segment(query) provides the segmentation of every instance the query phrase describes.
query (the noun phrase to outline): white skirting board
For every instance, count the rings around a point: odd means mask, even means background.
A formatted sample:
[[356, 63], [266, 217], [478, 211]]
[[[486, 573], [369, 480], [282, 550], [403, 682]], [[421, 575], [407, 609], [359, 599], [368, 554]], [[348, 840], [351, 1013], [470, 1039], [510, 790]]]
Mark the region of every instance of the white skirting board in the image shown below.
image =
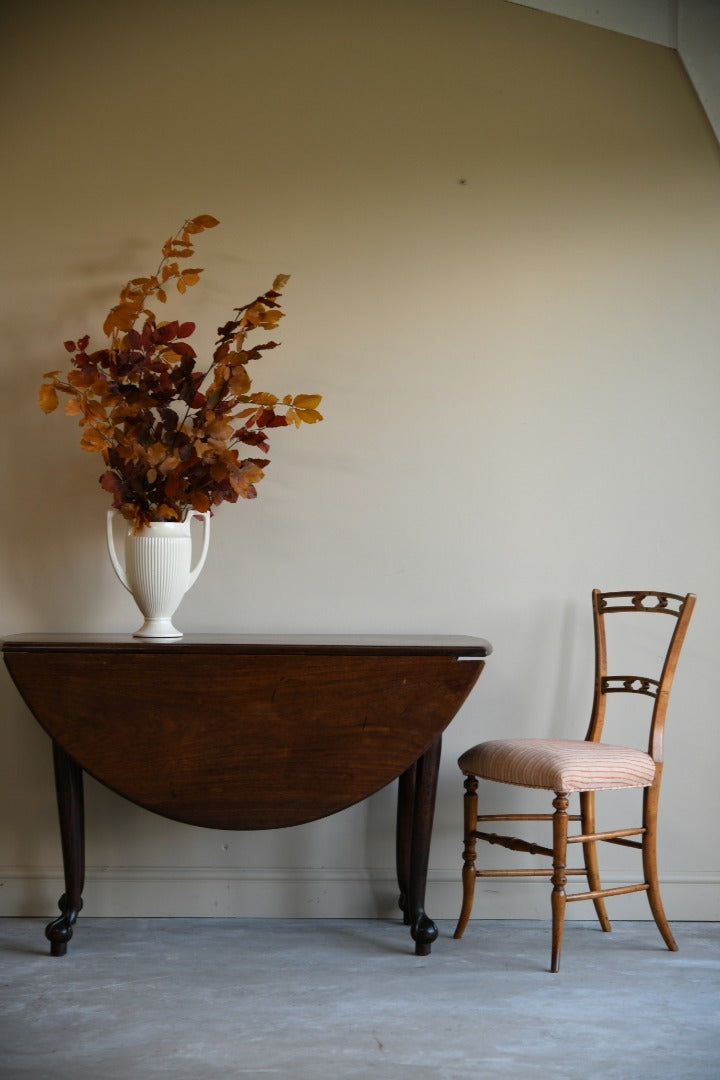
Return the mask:
[[[397, 884], [392, 870], [267, 869], [220, 869], [200, 867], [88, 867], [82, 913], [89, 917], [250, 917], [287, 918], [397, 918]], [[64, 888], [60, 867], [35, 868], [9, 867], [0, 868], [0, 917], [52, 917]], [[473, 918], [548, 919], [550, 886], [546, 879], [485, 879], [477, 883]], [[720, 874], [698, 872], [661, 877], [662, 896], [669, 921], [720, 921]], [[434, 919], [455, 919], [459, 913], [461, 889], [457, 870], [430, 870], [425, 905]], [[641, 893], [608, 898], [610, 919], [651, 919], [645, 896]], [[568, 905], [567, 918], [594, 919], [593, 904], [586, 902]], [[627, 872], [604, 878], [605, 887], [623, 886], [635, 880]], [[580, 890], [580, 879], [570, 885]]]

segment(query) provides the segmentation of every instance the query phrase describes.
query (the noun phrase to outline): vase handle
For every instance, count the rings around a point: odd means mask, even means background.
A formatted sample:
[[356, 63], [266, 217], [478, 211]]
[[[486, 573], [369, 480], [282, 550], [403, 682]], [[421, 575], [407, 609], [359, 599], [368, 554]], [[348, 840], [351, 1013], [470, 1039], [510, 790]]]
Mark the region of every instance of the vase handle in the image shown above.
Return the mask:
[[203, 524], [203, 546], [197, 563], [194, 569], [191, 570], [188, 588], [193, 584], [199, 575], [205, 563], [209, 548], [210, 532], [210, 512], [205, 512], [201, 514], [196, 511], [190, 511], [192, 516], [201, 517]]
[[113, 528], [113, 524], [116, 514], [115, 510], [109, 510], [107, 513], [107, 546], [113, 568], [122, 585], [131, 593], [131, 589], [125, 572], [117, 557], [114, 541]]

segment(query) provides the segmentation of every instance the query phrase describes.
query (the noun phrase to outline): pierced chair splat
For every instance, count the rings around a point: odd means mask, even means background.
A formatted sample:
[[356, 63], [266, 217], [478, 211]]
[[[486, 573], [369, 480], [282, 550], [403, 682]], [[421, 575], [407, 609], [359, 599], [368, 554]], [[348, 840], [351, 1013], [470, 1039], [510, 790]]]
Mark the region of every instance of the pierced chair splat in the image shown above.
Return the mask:
[[[652, 915], [669, 950], [678, 949], [664, 913], [657, 876], [656, 846], [658, 801], [662, 776], [664, 726], [671, 686], [696, 597], [656, 591], [603, 592], [595, 588], [592, 595], [595, 648], [595, 681], [591, 716], [585, 740], [531, 739], [502, 739], [482, 742], [463, 753], [457, 762], [465, 778], [464, 813], [463, 900], [454, 938], [462, 938], [471, 914], [477, 877], [549, 877], [552, 885], [551, 901], [552, 931], [551, 972], [559, 970], [566, 903], [592, 899], [603, 932], [611, 929], [605, 906], [605, 897], [641, 891], [646, 892]], [[669, 615], [675, 622], [658, 677], [607, 674], [606, 617], [618, 613]], [[647, 750], [601, 742], [609, 694], [638, 694], [653, 701]], [[506, 813], [478, 815], [478, 779], [554, 792], [553, 814]], [[643, 788], [641, 825], [598, 832], [595, 822], [595, 791]], [[597, 855], [598, 841], [637, 849], [642, 853], [643, 881], [614, 888], [602, 888]], [[552, 869], [477, 869], [476, 846], [478, 840], [523, 853], [551, 858]], [[481, 823], [543, 821], [552, 823], [552, 846], [547, 846], [477, 828]], [[584, 867], [567, 868], [567, 847], [572, 844], [582, 845]], [[567, 878], [579, 874], [587, 880], [586, 891], [566, 893]], [[569, 799], [576, 791], [579, 795], [579, 814], [568, 814]], [[580, 822], [580, 833], [569, 835], [569, 822]]]

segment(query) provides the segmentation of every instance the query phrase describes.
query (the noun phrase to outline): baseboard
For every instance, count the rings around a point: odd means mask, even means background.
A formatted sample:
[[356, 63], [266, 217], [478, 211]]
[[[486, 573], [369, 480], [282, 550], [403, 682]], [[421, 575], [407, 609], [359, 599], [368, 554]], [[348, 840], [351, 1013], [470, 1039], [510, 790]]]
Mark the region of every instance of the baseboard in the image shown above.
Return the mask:
[[[92, 867], [88, 869], [84, 897], [84, 915], [98, 917], [257, 917], [282, 918], [397, 918], [397, 887], [392, 870], [286, 869], [238, 869], [195, 867], [124, 867], [104, 868]], [[59, 867], [39, 868], [8, 867], [0, 869], [0, 917], [50, 917], [57, 908], [57, 899], [64, 890], [62, 872]], [[478, 881], [473, 918], [547, 919], [549, 911], [549, 886], [546, 880], [530, 879], [487, 879]], [[720, 921], [720, 873], [697, 872], [666, 875], [661, 881], [663, 900], [669, 921]], [[435, 919], [456, 919], [460, 900], [459, 874], [454, 870], [434, 870], [429, 873], [425, 907]], [[617, 896], [608, 901], [611, 917], [618, 919], [645, 919], [651, 917], [643, 894]], [[568, 907], [568, 918], [593, 918], [592, 905], [579, 903]], [[616, 874], [603, 880], [606, 887], [622, 886], [634, 880], [628, 874]]]

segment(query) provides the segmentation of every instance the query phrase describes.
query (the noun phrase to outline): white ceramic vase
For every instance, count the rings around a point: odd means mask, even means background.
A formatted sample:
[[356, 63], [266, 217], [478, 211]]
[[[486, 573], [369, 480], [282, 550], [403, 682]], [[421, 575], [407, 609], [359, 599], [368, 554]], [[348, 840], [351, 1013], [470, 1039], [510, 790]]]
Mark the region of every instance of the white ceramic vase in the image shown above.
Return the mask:
[[[133, 525], [129, 524], [125, 540], [125, 569], [121, 564], [116, 553], [113, 531], [114, 511], [109, 511], [107, 517], [107, 543], [111, 561], [116, 574], [123, 585], [132, 595], [145, 620], [133, 636], [144, 638], [180, 638], [183, 634], [173, 626], [172, 619], [185, 594], [198, 577], [207, 556], [210, 532], [210, 513], [198, 515], [191, 511], [183, 522], [152, 521], [134, 534]], [[191, 569], [192, 554], [191, 521], [194, 516], [202, 517], [203, 529], [203, 545], [197, 564]]]

